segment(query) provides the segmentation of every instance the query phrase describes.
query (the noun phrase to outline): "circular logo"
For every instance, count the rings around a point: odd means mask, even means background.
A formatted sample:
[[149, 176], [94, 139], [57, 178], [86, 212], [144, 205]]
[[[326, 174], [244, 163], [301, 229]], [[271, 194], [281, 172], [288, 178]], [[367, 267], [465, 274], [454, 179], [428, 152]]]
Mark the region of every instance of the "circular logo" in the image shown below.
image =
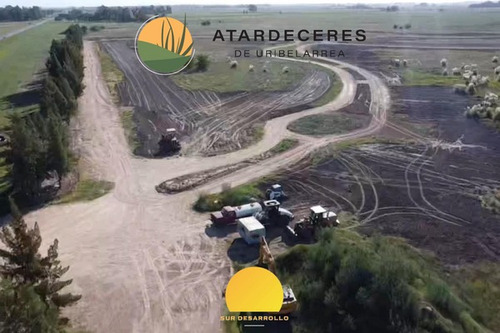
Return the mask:
[[180, 71], [188, 65], [194, 55], [193, 40], [190, 32], [186, 26], [186, 16], [183, 23], [171, 17], [163, 17], [157, 16], [149, 19], [140, 27], [137, 33], [135, 43], [137, 56], [142, 65], [151, 72], [162, 75], [174, 74]]
[[230, 280], [227, 286], [225, 295], [226, 299], [226, 304], [230, 312], [279, 312], [283, 303], [283, 288], [278, 278], [269, 270], [259, 267], [249, 267], [241, 270], [234, 275]]

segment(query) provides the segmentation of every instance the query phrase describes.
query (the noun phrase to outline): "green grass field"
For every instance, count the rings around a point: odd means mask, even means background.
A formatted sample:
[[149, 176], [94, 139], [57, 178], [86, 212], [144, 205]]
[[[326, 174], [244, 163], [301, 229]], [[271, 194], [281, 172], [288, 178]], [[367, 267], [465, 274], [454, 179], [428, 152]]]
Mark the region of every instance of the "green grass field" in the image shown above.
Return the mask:
[[437, 74], [438, 73], [425, 72], [421, 70], [414, 70], [408, 69], [402, 71], [403, 84], [410, 86], [451, 86], [451, 85], [463, 83], [463, 80], [461, 76], [445, 76]]
[[333, 72], [330, 72], [331, 85], [327, 92], [319, 99], [311, 104], [315, 107], [324, 105], [334, 100], [342, 90], [343, 86], [343, 84]]
[[[267, 62], [261, 59], [239, 59], [237, 68], [230, 68], [229, 62], [212, 62], [206, 72], [192, 73], [182, 73], [172, 77], [176, 84], [188, 90], [207, 90], [217, 92], [258, 91], [282, 91], [290, 88], [301, 80], [306, 74], [311, 67], [306, 64], [293, 63], [274, 60]], [[285, 65], [290, 69], [288, 73], [283, 73], [282, 69]], [[249, 68], [250, 64], [254, 66], [254, 71], [250, 73]], [[265, 66], [269, 71], [263, 72]]]
[[0, 41], [0, 68], [2, 68], [2, 74], [0, 77], [0, 98], [20, 91], [26, 84], [30, 82], [36, 72], [44, 67], [44, 62], [49, 52], [51, 40], [62, 37], [60, 33], [64, 31], [69, 23], [49, 22], [5, 40]]
[[2, 36], [13, 31], [24, 28], [30, 24], [30, 22], [4, 22], [0, 23], [0, 36]]
[[[497, 32], [498, 15], [500, 11], [493, 9], [486, 11], [473, 11], [465, 9], [448, 9], [441, 12], [436, 7], [432, 10], [405, 10], [404, 8], [397, 12], [388, 12], [377, 9], [364, 10], [340, 9], [333, 6], [321, 8], [308, 7], [303, 10], [307, 13], [299, 12], [288, 12], [283, 9], [279, 15], [278, 5], [274, 11], [272, 6], [267, 12], [261, 11], [249, 14], [238, 12], [217, 13], [208, 11], [204, 13], [187, 12], [188, 27], [192, 33], [199, 33], [210, 34], [217, 29], [240, 29], [244, 27], [258, 27], [263, 30], [272, 29], [282, 30], [297, 27], [301, 29], [357, 29], [361, 26], [368, 31], [393, 31], [393, 24], [403, 25], [409, 22], [412, 26], [410, 31], [419, 32], [459, 32], [474, 31]], [[173, 17], [182, 20], [184, 13], [174, 13]], [[207, 26], [202, 26], [201, 21], [210, 20], [211, 24]]]
[[336, 134], [339, 134], [347, 132], [360, 128], [363, 124], [360, 120], [343, 114], [331, 113], [326, 114], [322, 114], [307, 116], [297, 120], [288, 125], [288, 129], [292, 131], [300, 134], [316, 136]]
[[100, 60], [102, 72], [107, 85], [114, 103], [119, 104], [118, 85], [124, 81], [124, 75], [122, 71], [118, 67], [109, 54], [105, 51], [99, 46], [98, 53]]
[[[304, 6], [304, 12], [280, 10], [279, 6], [274, 6], [267, 9], [260, 8], [256, 13], [243, 14], [240, 9], [235, 8], [230, 12], [222, 12], [206, 8], [202, 11], [194, 12], [186, 10], [188, 28], [193, 35], [213, 35], [217, 29], [248, 29], [253, 26], [263, 30], [274, 29], [280, 30], [293, 28], [308, 29], [357, 29], [361, 27], [368, 31], [379, 31], [392, 32], [394, 24], [403, 25], [410, 22], [412, 32], [425, 32], [440, 33], [480, 31], [489, 32], [497, 32], [499, 10], [491, 9], [482, 11], [463, 9], [446, 9], [442, 12], [438, 11], [438, 7], [421, 10], [407, 10], [403, 8], [398, 12], [388, 12], [377, 9], [364, 10], [340, 9], [333, 6], [314, 7]], [[134, 37], [141, 23], [99, 23], [107, 28], [100, 31], [90, 33], [88, 37]], [[182, 21], [184, 17], [184, 10], [172, 14], [171, 16]], [[202, 26], [200, 22], [210, 20], [210, 26]], [[220, 46], [220, 43], [211, 43]]]
[[140, 57], [146, 66], [152, 70], [162, 73], [174, 72], [181, 68], [189, 61], [190, 57], [188, 56], [181, 56], [178, 54], [156, 45], [142, 41], [138, 41], [137, 46], [137, 50]]
[[[0, 75], [0, 131], [5, 129], [9, 125], [8, 114], [12, 112], [33, 112], [38, 110], [37, 106], [33, 106], [21, 109], [13, 109], [2, 99], [9, 95], [21, 91], [25, 85], [31, 82], [35, 73], [44, 67], [44, 63], [50, 48], [50, 44], [52, 40], [61, 37], [60, 33], [68, 26], [68, 23], [57, 23], [49, 22], [14, 36], [5, 40], [0, 41], [0, 68], [2, 68], [2, 75]], [[9, 172], [10, 166], [6, 162], [2, 154], [0, 157], [0, 193], [7, 191], [10, 187]]]
[[[489, 76], [492, 80], [494, 76], [493, 70], [496, 66], [492, 62], [492, 57], [498, 54], [493, 52], [468, 51], [460, 50], [434, 50], [430, 52], [426, 50], [410, 49], [402, 50], [378, 50], [376, 53], [383, 63], [386, 63], [389, 68], [390, 59], [408, 59], [409, 63], [408, 68], [391, 68], [395, 71], [403, 78], [402, 84], [412, 86], [451, 86], [455, 84], [463, 83], [461, 76], [452, 76], [452, 69], [456, 67], [460, 69], [464, 63], [465, 65], [476, 64], [480, 75]], [[488, 87], [495, 92], [500, 91], [500, 83], [491, 80]], [[447, 59], [448, 76], [442, 76], [443, 68], [440, 63], [441, 59]]]
[[57, 201], [56, 200], [55, 204], [63, 204], [81, 201], [90, 201], [98, 198], [110, 192], [114, 187], [114, 182], [103, 181], [85, 180], [80, 180], [74, 190]]

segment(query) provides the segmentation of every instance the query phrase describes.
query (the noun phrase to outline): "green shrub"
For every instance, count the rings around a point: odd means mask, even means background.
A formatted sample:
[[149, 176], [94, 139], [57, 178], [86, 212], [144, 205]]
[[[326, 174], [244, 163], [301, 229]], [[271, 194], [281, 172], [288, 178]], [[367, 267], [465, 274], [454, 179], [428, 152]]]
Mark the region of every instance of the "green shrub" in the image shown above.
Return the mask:
[[450, 290], [448, 285], [441, 281], [437, 281], [432, 283], [428, 284], [426, 291], [426, 295], [430, 302], [436, 306], [440, 310], [451, 317], [456, 320], [459, 319], [462, 312], [468, 310], [465, 304], [454, 295]]
[[277, 258], [278, 274], [282, 280], [290, 283], [298, 298], [300, 305], [298, 319], [294, 324], [304, 332], [331, 332], [333, 327], [335, 332], [409, 332], [413, 331], [444, 332], [479, 332], [481, 327], [470, 314], [470, 307], [453, 293], [448, 285], [437, 275], [434, 261], [424, 256], [400, 239], [382, 236], [366, 238], [355, 232], [337, 229], [331, 229], [321, 233], [318, 243], [305, 247], [295, 248]]
[[197, 55], [195, 59], [196, 70], [199, 71], [206, 71], [208, 68], [210, 62], [208, 56], [209, 55], [199, 54], [201, 55]]
[[253, 199], [263, 198], [263, 194], [253, 183], [248, 185], [244, 185], [233, 188], [225, 188], [222, 192], [215, 194], [209, 194], [201, 193], [192, 208], [200, 212], [209, 212], [221, 210], [225, 206], [236, 206], [248, 203]]

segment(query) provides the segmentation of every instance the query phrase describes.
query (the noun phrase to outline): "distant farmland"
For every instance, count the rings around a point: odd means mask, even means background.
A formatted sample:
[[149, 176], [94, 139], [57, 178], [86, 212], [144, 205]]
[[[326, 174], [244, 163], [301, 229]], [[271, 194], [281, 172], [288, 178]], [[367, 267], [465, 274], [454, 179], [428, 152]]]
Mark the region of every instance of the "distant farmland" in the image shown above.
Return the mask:
[[24, 21], [26, 22], [4, 22], [0, 23], [0, 37], [6, 34], [16, 30], [21, 29], [29, 25], [30, 22], [28, 21]]
[[[0, 99], [17, 92], [22, 89], [24, 85], [30, 82], [33, 75], [35, 73], [44, 66], [44, 61], [48, 54], [51, 41], [57, 37], [68, 25], [68, 23], [63, 23], [49, 22], [7, 39], [0, 42], [0, 65], [2, 69], [2, 74], [0, 78]], [[4, 124], [0, 121], [0, 126]]]
[[[66, 29], [69, 23], [61, 23], [49, 22], [4, 40], [0, 41], [0, 68], [2, 68], [2, 74], [0, 77], [0, 131], [4, 130], [8, 123], [7, 113], [11, 110], [9, 102], [5, 101], [6, 97], [23, 90], [27, 84], [31, 82], [35, 73], [44, 67], [45, 60], [47, 57], [51, 42], [53, 39], [57, 38], [60, 33]], [[0, 156], [0, 193], [2, 193], [10, 187], [9, 172], [9, 167], [6, 163], [4, 155]], [[13, 28], [10, 31], [22, 28], [26, 23], [21, 23], [18, 22], [7, 25], [2, 25], [2, 32], [6, 33], [7, 27]]]

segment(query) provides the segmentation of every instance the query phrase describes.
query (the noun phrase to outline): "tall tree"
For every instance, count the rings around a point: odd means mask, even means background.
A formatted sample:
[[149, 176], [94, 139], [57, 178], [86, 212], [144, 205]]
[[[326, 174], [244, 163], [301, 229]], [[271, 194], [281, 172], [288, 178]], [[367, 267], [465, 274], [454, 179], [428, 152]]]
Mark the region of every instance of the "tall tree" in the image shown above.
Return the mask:
[[11, 333], [9, 332], [24, 333], [43, 332], [64, 333], [59, 316], [59, 312], [56, 306], [44, 303], [35, 291], [33, 286], [29, 285], [14, 285], [10, 279], [3, 278], [0, 282], [0, 332]]
[[34, 198], [39, 190], [41, 180], [44, 178], [46, 170], [47, 147], [47, 143], [37, 130], [37, 126], [31, 121], [30, 117], [22, 118], [18, 115], [14, 115], [11, 120], [12, 128], [11, 142], [10, 159], [13, 165], [12, 172], [13, 180], [17, 190], [23, 197]]
[[11, 212], [14, 220], [8, 225], [2, 228], [0, 235], [0, 239], [7, 249], [0, 249], [0, 272], [1, 276], [12, 281], [15, 286], [28, 285], [34, 287], [34, 291], [40, 296], [41, 300], [47, 304], [52, 304], [58, 308], [67, 306], [73, 304], [79, 300], [82, 296], [69, 293], [60, 293], [63, 288], [71, 284], [72, 280], [60, 280], [63, 275], [69, 270], [69, 266], [64, 267], [58, 259], [58, 242], [57, 238], [49, 248], [46, 256], [42, 256], [39, 252], [39, 248], [42, 240], [37, 222], [32, 229], [28, 227], [21, 214], [11, 199]]
[[69, 169], [68, 134], [68, 128], [65, 122], [62, 121], [61, 117], [56, 114], [50, 113], [48, 120], [49, 142], [49, 154], [48, 159], [49, 169], [56, 170], [59, 175], [63, 174]]

